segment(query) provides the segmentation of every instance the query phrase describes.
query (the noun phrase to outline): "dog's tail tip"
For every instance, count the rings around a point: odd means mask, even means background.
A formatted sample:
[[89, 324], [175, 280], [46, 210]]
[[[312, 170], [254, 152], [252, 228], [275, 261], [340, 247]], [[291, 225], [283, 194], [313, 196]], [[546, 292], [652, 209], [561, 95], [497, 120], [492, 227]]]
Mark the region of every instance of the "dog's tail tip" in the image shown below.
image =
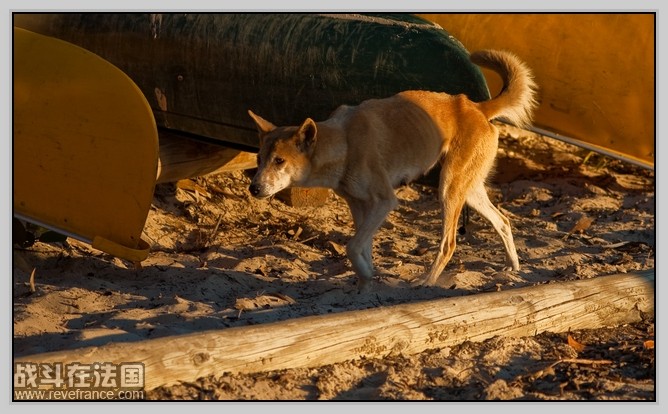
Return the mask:
[[538, 88], [531, 70], [515, 53], [502, 50], [482, 50], [471, 53], [470, 60], [480, 66], [488, 68], [498, 73], [503, 81], [503, 87], [499, 95], [488, 101], [480, 103], [480, 108], [489, 119], [498, 118], [504, 118], [519, 127], [525, 127], [530, 125], [534, 110], [539, 105], [536, 96]]

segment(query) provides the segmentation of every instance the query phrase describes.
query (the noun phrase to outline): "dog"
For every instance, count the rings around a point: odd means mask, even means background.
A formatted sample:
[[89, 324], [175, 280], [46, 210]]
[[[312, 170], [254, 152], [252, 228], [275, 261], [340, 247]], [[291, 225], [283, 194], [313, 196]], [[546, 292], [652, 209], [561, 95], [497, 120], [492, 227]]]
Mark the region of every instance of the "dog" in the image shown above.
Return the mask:
[[446, 93], [415, 90], [405, 91], [384, 99], [369, 99], [356, 106], [341, 105], [322, 123], [308, 118], [299, 126], [277, 126], [248, 110], [257, 127], [260, 145], [257, 160], [258, 168], [248, 189], [255, 198], [267, 198], [290, 186], [330, 188], [348, 203], [356, 231], [346, 246], [346, 253], [358, 278], [358, 288], [363, 291], [373, 277], [372, 240], [375, 233], [398, 203], [394, 190], [426, 173], [439, 162], [441, 167], [438, 192], [442, 213], [442, 235], [438, 251], [429, 271], [413, 281], [415, 285], [434, 285], [455, 251], [458, 219], [465, 203], [490, 222], [503, 241], [506, 255], [506, 270], [518, 271], [520, 267], [509, 220], [489, 201], [485, 185], [494, 165], [498, 144], [498, 129], [491, 121], [498, 118], [520, 127], [529, 126], [537, 103], [536, 98], [537, 87], [530, 69], [513, 53], [496, 50], [483, 50], [470, 54], [471, 62], [497, 72], [503, 80], [503, 90], [491, 100], [475, 103], [462, 94], [452, 95]]

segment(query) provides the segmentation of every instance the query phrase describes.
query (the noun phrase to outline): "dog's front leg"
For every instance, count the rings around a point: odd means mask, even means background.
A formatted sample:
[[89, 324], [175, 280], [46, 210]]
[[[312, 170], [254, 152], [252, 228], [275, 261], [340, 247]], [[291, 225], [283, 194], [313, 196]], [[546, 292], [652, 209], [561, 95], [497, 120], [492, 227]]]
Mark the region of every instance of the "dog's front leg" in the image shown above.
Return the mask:
[[[345, 198], [350, 209], [354, 224], [355, 232], [359, 231], [361, 225], [365, 220], [368, 212], [366, 209], [363, 201], [353, 198], [349, 197], [345, 197]], [[372, 253], [372, 243], [371, 241], [365, 245], [362, 252], [362, 256], [371, 267], [373, 274]]]
[[373, 236], [384, 221], [388, 213], [396, 207], [397, 203], [396, 198], [392, 192], [392, 196], [366, 201], [351, 199], [347, 200], [355, 222], [356, 232], [346, 247], [348, 257], [358, 278], [358, 288], [360, 292], [367, 290], [370, 281], [372, 280], [374, 272], [371, 253]]

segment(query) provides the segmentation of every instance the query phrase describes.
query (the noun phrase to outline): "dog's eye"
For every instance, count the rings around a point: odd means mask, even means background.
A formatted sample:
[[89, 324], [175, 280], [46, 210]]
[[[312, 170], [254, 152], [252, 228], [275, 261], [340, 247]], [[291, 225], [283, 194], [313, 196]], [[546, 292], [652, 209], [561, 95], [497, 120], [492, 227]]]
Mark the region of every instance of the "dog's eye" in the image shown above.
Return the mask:
[[276, 157], [275, 159], [274, 157], [274, 163], [278, 165], [280, 165], [284, 163], [285, 161], [284, 159], [280, 157]]

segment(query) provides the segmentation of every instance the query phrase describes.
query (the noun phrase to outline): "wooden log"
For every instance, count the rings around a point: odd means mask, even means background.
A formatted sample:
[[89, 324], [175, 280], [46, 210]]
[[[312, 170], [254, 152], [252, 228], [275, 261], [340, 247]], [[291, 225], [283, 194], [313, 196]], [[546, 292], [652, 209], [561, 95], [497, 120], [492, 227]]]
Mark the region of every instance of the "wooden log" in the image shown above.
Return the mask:
[[129, 343], [121, 343], [14, 358], [14, 362], [50, 363], [141, 362], [145, 364], [145, 389], [149, 389], [227, 372], [246, 373], [294, 368], [315, 367], [361, 358], [380, 358], [395, 354], [414, 354], [430, 349], [454, 345], [467, 341], [481, 341], [496, 336], [521, 337], [548, 331], [556, 332], [618, 325], [637, 321], [654, 314], [654, 270], [629, 274], [622, 274], [487, 293], [309, 317], [268, 324], [209, 331]]
[[159, 136], [159, 156], [156, 183], [174, 182], [183, 179], [229, 171], [256, 168], [256, 157], [254, 153], [242, 151], [224, 146], [191, 139], [172, 132], [161, 130]]

